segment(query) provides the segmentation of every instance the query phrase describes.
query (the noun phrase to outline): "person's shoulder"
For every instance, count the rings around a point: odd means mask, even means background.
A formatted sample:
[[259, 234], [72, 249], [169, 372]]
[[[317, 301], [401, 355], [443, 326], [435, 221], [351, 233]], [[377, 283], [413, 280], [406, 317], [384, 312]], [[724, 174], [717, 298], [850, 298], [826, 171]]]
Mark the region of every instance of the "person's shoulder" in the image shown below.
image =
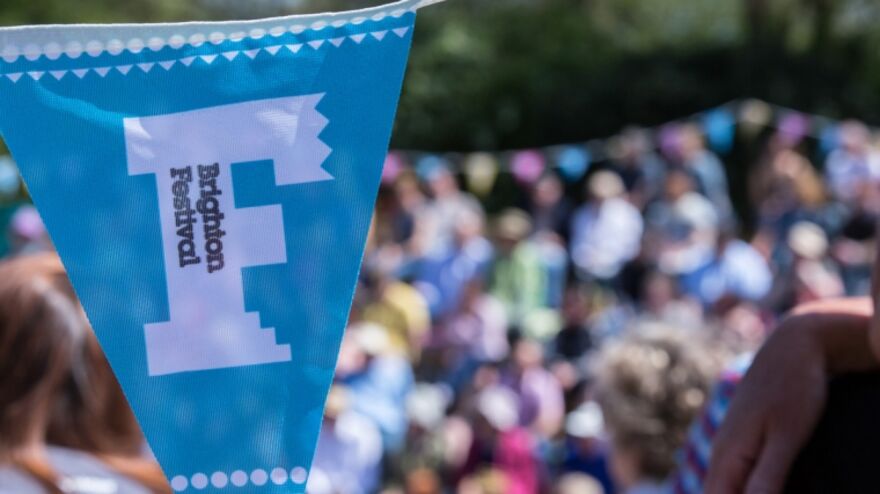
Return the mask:
[[62, 490], [69, 493], [82, 494], [114, 493], [119, 494], [149, 494], [149, 490], [131, 479], [115, 471], [103, 462], [89, 453], [60, 447], [50, 447], [48, 451], [48, 458], [51, 466], [59, 476]]

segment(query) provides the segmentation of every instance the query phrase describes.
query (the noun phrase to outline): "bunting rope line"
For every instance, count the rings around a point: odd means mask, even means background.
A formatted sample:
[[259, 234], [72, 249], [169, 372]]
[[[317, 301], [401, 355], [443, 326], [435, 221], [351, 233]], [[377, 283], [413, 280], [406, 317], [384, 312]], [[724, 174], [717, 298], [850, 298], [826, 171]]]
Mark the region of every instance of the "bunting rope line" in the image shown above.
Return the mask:
[[[657, 152], [661, 147], [659, 136], [667, 129], [685, 125], [696, 125], [706, 136], [710, 133], [708, 127], [716, 124], [710, 123], [710, 118], [718, 118], [721, 126], [732, 134], [737, 126], [748, 125], [775, 129], [797, 135], [797, 139], [810, 138], [821, 142], [835, 140], [837, 127], [847, 119], [836, 119], [806, 112], [752, 98], [729, 101], [718, 106], [652, 126], [632, 126], [632, 129], [648, 137], [646, 149]], [[404, 156], [414, 166], [423, 159], [439, 159], [458, 172], [466, 172], [464, 164], [468, 158], [476, 155], [491, 156], [500, 172], [512, 172], [517, 156], [527, 153], [539, 153], [548, 159], [549, 166], [558, 166], [561, 156], [568, 150], [576, 149], [583, 153], [587, 161], [583, 173], [593, 164], [616, 160], [620, 140], [624, 135], [625, 131], [614, 136], [533, 148], [512, 149], [495, 151], [452, 152], [433, 152], [414, 149], [396, 149], [391, 152]], [[868, 126], [873, 135], [880, 133], [880, 128]], [[833, 147], [833, 141], [823, 147]]]

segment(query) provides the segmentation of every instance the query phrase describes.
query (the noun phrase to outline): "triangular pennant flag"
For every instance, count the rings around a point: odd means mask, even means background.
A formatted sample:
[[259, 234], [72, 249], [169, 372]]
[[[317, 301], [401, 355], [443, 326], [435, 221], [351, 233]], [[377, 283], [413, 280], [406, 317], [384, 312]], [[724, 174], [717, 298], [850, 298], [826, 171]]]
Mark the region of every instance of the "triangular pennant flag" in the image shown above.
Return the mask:
[[115, 67], [115, 69], [124, 75], [127, 75], [129, 72], [133, 67], [133, 65], [120, 65]]
[[171, 69], [176, 62], [175, 60], [171, 60], [167, 61], [162, 61], [157, 63], [162, 67], [162, 68], [166, 70], [166, 71]]
[[237, 57], [240, 53], [240, 51], [228, 51], [222, 53], [222, 56], [228, 60], [231, 61]]
[[380, 41], [384, 39], [388, 32], [387, 30], [382, 30], [384, 31], [379, 31], [371, 32], [370, 34], [376, 39]]
[[4, 75], [13, 82], [17, 82], [21, 77], [24, 74], [20, 73], [9, 73]]
[[50, 73], [56, 80], [60, 80], [66, 75], [68, 71], [66, 70], [61, 70], [57, 71], [50, 71]]
[[274, 46], [268, 46], [264, 48], [263, 49], [267, 52], [273, 56], [277, 54], [281, 47], [281, 45], [276, 45]]
[[410, 28], [408, 27], [405, 27], [401, 28], [396, 28], [392, 30], [396, 35], [402, 38], [409, 32]]
[[243, 53], [249, 58], [253, 60], [257, 55], [259, 53], [260, 49], [254, 49], [252, 50], [246, 50], [241, 53]]
[[318, 49], [324, 44], [325, 40], [319, 40], [321, 39], [317, 40], [313, 40], [308, 42], [308, 45], [317, 50]]
[[359, 34], [350, 35], [349, 38], [353, 40], [355, 43], [360, 44], [364, 39], [366, 35], [367, 34], [361, 33]]
[[[101, 40], [117, 39], [128, 48], [111, 54], [117, 71], [136, 66], [146, 74], [141, 77], [106, 77], [111, 67], [92, 68], [100, 77], [84, 77], [94, 57], [18, 59], [14, 65], [0, 59], [0, 132], [13, 155], [105, 353], [174, 492], [190, 493], [302, 494], [312, 469], [312, 458], [360, 267], [412, 37], [346, 46], [326, 56], [256, 56], [259, 50], [280, 46], [271, 30], [284, 25], [292, 37], [294, 26], [344, 26], [349, 37], [414, 25], [416, 8], [434, 0], [402, 0], [392, 4], [324, 17], [328, 22], [300, 16], [248, 22], [247, 53], [233, 64], [214, 64], [242, 23], [186, 23], [173, 26], [121, 25], [83, 29], [52, 25], [27, 28], [0, 28], [0, 54], [8, 47], [40, 46], [87, 47], [91, 56], [108, 58]], [[156, 51], [144, 48], [167, 45], [193, 56], [179, 59], [181, 66], [158, 75], [154, 69]], [[67, 70], [78, 75], [57, 81], [39, 78], [44, 72]], [[11, 85], [22, 72], [37, 82]], [[303, 45], [283, 45], [295, 54]]]
[[341, 37], [337, 38], [334, 38], [329, 40], [330, 43], [337, 47], [341, 46], [345, 39], [345, 37]]

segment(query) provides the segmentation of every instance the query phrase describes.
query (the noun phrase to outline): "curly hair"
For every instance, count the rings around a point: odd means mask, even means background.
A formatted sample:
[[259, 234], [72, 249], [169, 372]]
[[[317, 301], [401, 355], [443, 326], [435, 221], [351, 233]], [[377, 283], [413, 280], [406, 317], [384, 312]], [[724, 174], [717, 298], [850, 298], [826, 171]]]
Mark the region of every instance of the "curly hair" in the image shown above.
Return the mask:
[[654, 325], [643, 326], [632, 329], [622, 340], [609, 344], [600, 354], [596, 369], [597, 398], [603, 409], [606, 423], [614, 446], [635, 454], [639, 474], [656, 481], [666, 479], [676, 467], [676, 452], [684, 444], [689, 426], [702, 409], [719, 368], [719, 362], [706, 340], [694, 332]]

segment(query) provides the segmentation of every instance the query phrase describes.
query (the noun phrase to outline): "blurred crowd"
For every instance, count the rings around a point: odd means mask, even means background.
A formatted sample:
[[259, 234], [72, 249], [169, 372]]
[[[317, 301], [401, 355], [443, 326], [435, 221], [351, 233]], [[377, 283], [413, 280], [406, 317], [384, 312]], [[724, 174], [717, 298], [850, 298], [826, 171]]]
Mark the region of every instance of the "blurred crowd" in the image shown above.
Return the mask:
[[[698, 492], [708, 455], [707, 445], [686, 445], [690, 426], [698, 418], [733, 358], [755, 351], [779, 316], [803, 301], [868, 291], [875, 225], [880, 206], [880, 156], [868, 127], [854, 121], [841, 124], [839, 145], [818, 162], [811, 162], [800, 141], [783, 132], [767, 135], [749, 172], [746, 196], [753, 216], [747, 226], [735, 210], [723, 161], [708, 148], [699, 127], [683, 124], [667, 130], [661, 143], [639, 130], [625, 131], [615, 157], [589, 172], [576, 194], [553, 170], [519, 186], [507, 205], [488, 214], [479, 200], [463, 188], [456, 166], [445, 162], [403, 173], [382, 187], [359, 283], [309, 483], [310, 492], [355, 494], [375, 492], [425, 494], [452, 492], [471, 494]], [[704, 415], [703, 436], [716, 425]]]
[[[484, 203], [463, 188], [455, 165], [439, 160], [430, 167], [408, 168], [381, 188], [361, 273], [307, 488], [312, 494], [442, 494], [529, 494], [533, 493], [636, 494], [698, 492], [708, 459], [711, 437], [724, 407], [706, 407], [713, 400], [730, 398], [733, 362], [741, 367], [782, 314], [798, 304], [820, 298], [867, 293], [880, 199], [880, 153], [867, 126], [853, 121], [841, 124], [839, 144], [820, 160], [810, 160], [802, 142], [781, 131], [764, 136], [760, 154], [747, 174], [748, 225], [733, 205], [726, 166], [707, 146], [700, 128], [684, 124], [666, 130], [661, 143], [640, 130], [626, 130], [612, 159], [594, 167], [575, 188], [551, 170], [518, 185], [505, 204], [487, 213]], [[11, 218], [8, 241], [14, 255], [51, 248], [36, 210], [24, 205]]]

